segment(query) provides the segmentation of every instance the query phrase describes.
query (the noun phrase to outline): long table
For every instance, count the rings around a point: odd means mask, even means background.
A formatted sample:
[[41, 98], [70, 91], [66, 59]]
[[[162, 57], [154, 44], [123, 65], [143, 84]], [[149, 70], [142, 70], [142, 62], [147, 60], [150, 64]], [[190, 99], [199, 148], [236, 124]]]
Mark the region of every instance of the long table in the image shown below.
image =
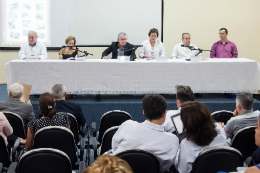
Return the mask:
[[91, 59], [81, 62], [77, 61], [55, 60], [29, 61], [21, 60], [14, 60], [5, 64], [6, 67], [7, 81], [8, 86], [15, 82], [19, 82], [32, 85], [31, 94], [40, 94], [46, 92], [50, 92], [53, 85], [57, 83], [63, 83], [66, 87], [67, 94], [145, 94], [149, 93], [172, 94], [176, 93], [175, 85], [186, 85], [191, 87], [194, 93], [235, 93], [243, 91], [247, 91], [257, 95], [259, 88], [259, 65], [256, 61], [243, 58], [237, 58], [235, 59], [209, 59], [198, 62], [193, 62], [182, 60], [174, 60], [170, 59], [164, 62], [159, 62], [151, 60], [141, 60], [126, 62], [115, 60]]

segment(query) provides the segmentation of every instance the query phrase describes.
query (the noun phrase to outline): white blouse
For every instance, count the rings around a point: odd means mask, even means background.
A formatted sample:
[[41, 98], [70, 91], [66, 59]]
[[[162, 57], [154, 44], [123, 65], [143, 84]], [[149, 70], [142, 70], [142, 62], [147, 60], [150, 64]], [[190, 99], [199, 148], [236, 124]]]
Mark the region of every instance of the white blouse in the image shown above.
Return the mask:
[[195, 160], [198, 156], [201, 151], [209, 147], [223, 146], [226, 145], [226, 135], [224, 129], [217, 123], [215, 123], [218, 134], [211, 143], [207, 146], [199, 146], [193, 142], [189, 141], [186, 139], [181, 140], [180, 149], [178, 163], [178, 169], [179, 173], [190, 173], [192, 169], [192, 165]]
[[155, 42], [153, 49], [152, 48], [151, 43], [150, 45], [150, 41], [149, 39], [144, 41], [143, 40], [142, 45], [144, 46], [140, 47], [139, 52], [139, 57], [142, 58], [143, 58], [144, 55], [152, 56], [152, 51], [153, 53], [153, 58], [156, 58], [160, 56], [166, 56], [166, 53], [163, 43], [157, 39]]

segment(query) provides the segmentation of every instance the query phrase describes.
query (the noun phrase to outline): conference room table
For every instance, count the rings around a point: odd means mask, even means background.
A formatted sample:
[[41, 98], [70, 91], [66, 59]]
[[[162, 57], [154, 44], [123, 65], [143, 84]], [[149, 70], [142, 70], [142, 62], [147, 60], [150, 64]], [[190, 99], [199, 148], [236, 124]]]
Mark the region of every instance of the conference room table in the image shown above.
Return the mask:
[[244, 58], [223, 58], [208, 59], [197, 62], [186, 61], [182, 59], [178, 60], [168, 59], [167, 61], [145, 60], [128, 61], [97, 59], [87, 59], [86, 61], [52, 60], [31, 61], [21, 60], [13, 60], [5, 64], [7, 77], [7, 85], [9, 86], [13, 83], [17, 82], [32, 85], [31, 94], [41, 94], [45, 92], [50, 92], [53, 85], [57, 83], [61, 83], [65, 85], [67, 94], [145, 94], [149, 93], [168, 94], [176, 94], [175, 85], [185, 85], [190, 86], [194, 93], [235, 93], [245, 91], [257, 94], [259, 89], [259, 65], [256, 61]]

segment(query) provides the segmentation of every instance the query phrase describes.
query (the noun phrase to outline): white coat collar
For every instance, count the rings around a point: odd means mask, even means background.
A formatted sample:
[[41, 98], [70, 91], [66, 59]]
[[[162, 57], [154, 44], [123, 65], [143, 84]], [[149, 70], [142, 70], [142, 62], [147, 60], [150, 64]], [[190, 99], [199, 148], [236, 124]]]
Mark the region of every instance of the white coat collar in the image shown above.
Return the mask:
[[143, 125], [151, 129], [158, 131], [164, 132], [164, 126], [162, 125], [158, 125], [150, 122], [146, 120], [143, 122]]

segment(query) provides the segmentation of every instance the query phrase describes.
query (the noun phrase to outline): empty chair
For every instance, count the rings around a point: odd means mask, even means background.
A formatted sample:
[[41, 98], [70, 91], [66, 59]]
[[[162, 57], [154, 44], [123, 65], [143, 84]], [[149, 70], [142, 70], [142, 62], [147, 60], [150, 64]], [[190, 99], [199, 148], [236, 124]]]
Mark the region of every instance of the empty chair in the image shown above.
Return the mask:
[[160, 173], [160, 164], [159, 159], [156, 155], [151, 152], [144, 150], [134, 149], [130, 149], [132, 150], [127, 150], [120, 152], [119, 152], [114, 155], [124, 160], [129, 164], [132, 169], [134, 173]]
[[250, 126], [239, 130], [234, 136], [231, 141], [231, 142], [230, 146], [236, 149], [242, 153], [243, 159], [244, 160], [251, 156], [252, 156], [253, 152], [257, 149], [257, 145], [255, 143], [255, 129], [258, 127], [256, 126]]
[[233, 117], [234, 117], [233, 112], [224, 110], [220, 111], [213, 112], [212, 114], [211, 114], [215, 121], [218, 122], [223, 122], [225, 125], [229, 119]]
[[98, 154], [99, 156], [102, 155], [109, 150], [112, 149], [112, 139], [117, 130], [118, 130], [119, 126], [116, 126], [112, 127], [106, 130], [106, 131], [103, 136], [102, 140], [101, 145], [99, 148], [99, 154]]
[[[3, 170], [5, 171], [9, 169], [8, 166], [13, 167], [11, 168], [12, 170], [14, 165], [11, 166], [12, 160], [15, 160], [15, 158], [12, 158], [12, 154], [13, 156], [14, 154], [15, 153], [18, 146], [20, 142], [19, 140], [16, 141], [14, 147], [12, 149], [12, 153], [9, 153], [7, 148], [6, 145], [4, 138], [0, 135], [0, 163], [2, 163], [2, 169], [0, 171]], [[14, 161], [13, 163], [15, 163]]]
[[211, 147], [203, 150], [196, 159], [193, 164], [193, 167], [191, 173], [216, 173], [220, 171], [229, 172], [235, 171], [236, 173], [236, 168], [239, 167], [243, 167], [243, 161], [242, 154], [237, 150], [233, 148], [229, 147], [221, 146], [223, 147]]
[[26, 139], [26, 129], [24, 129], [25, 126], [24, 125], [23, 118], [22, 120], [21, 116], [15, 113], [7, 111], [5, 111], [1, 112], [5, 115], [13, 129], [13, 135], [14, 135], [23, 139]]
[[[68, 115], [70, 122], [70, 129], [72, 132], [74, 136], [75, 143], [80, 150], [80, 147], [85, 147], [85, 143], [89, 144], [88, 143], [88, 140], [86, 143], [85, 139], [86, 123], [83, 127], [82, 130], [80, 130], [78, 124], [77, 120], [75, 116], [69, 113], [66, 114]], [[83, 154], [79, 155], [81, 156], [80, 160], [83, 160]], [[87, 153], [87, 160], [89, 156]], [[85, 148], [81, 149], [81, 150], [85, 150], [83, 149]]]
[[[128, 120], [131, 120], [131, 115], [128, 113], [124, 111], [116, 110], [113, 111], [109, 111], [102, 115], [100, 122], [100, 126], [99, 131], [97, 136], [97, 140], [100, 144], [102, 142], [102, 138], [106, 130], [110, 128], [111, 127], [115, 126], [119, 126], [124, 122]], [[96, 126], [94, 121], [92, 124], [93, 134], [94, 138], [96, 136], [95, 133]]]
[[86, 123], [84, 126], [82, 129], [83, 130], [80, 130], [78, 124], [77, 120], [75, 116], [69, 113], [66, 114], [68, 115], [70, 122], [70, 129], [73, 133], [75, 142], [77, 145], [81, 139], [85, 137]]
[[43, 149], [35, 149], [25, 153], [20, 159], [17, 170], [18, 170], [18, 173], [48, 173], [70, 173], [72, 172], [72, 168], [69, 157], [68, 158], [67, 154], [59, 150], [55, 149], [45, 148], [41, 148]]
[[[78, 165], [76, 165], [77, 160], [78, 162], [78, 157], [79, 155], [77, 147], [74, 141], [73, 133], [68, 128], [59, 126], [49, 126], [41, 129], [37, 131], [34, 138], [34, 142], [33, 149], [46, 148], [52, 148], [60, 150], [67, 154], [70, 159], [72, 166], [74, 169], [78, 169]], [[80, 154], [80, 158], [83, 158], [84, 150], [86, 144], [82, 144], [84, 145], [82, 148], [81, 146]]]

